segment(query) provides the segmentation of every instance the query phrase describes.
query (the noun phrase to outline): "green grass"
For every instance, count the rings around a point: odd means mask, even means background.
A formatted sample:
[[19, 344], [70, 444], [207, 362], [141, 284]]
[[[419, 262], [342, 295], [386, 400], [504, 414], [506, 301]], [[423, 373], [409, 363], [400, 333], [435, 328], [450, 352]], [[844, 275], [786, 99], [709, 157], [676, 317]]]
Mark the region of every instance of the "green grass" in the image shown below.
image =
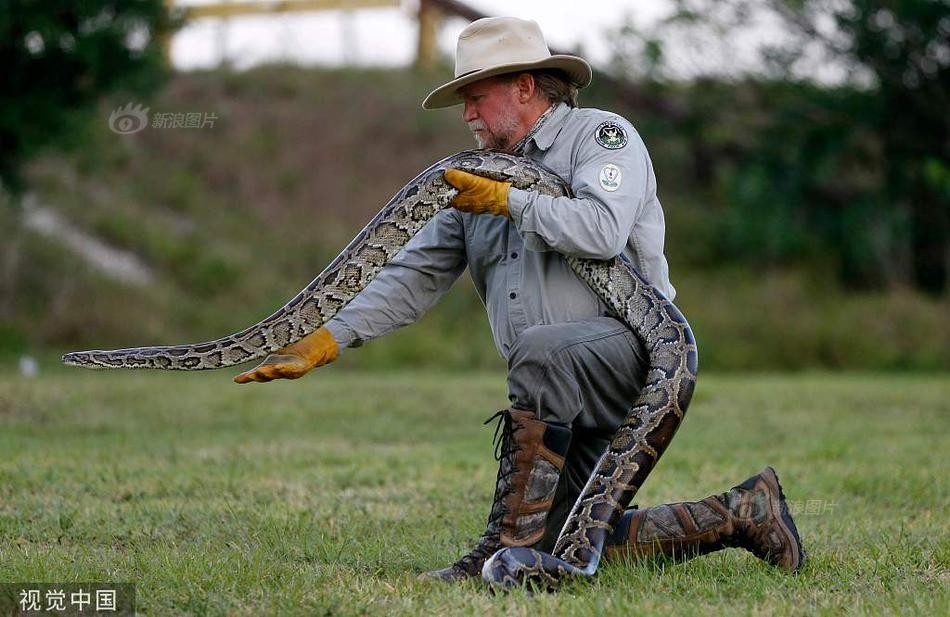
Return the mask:
[[96, 373], [55, 370], [34, 380], [0, 377], [0, 581], [133, 581], [142, 614], [483, 614], [545, 615], [882, 613], [945, 614], [950, 608], [947, 443], [950, 426], [950, 383], [945, 376], [820, 375], [738, 377], [702, 376], [691, 410], [675, 441], [636, 500], [642, 505], [699, 497], [725, 489], [770, 463], [778, 469], [789, 498], [820, 513], [800, 512], [797, 521], [811, 559], [798, 577], [775, 571], [741, 551], [730, 550], [679, 565], [648, 563], [604, 565], [594, 582], [569, 585], [558, 594], [493, 596], [477, 583], [451, 587], [415, 581], [415, 573], [452, 562], [481, 531], [494, 478], [489, 429], [480, 422], [506, 402], [503, 374], [351, 373], [335, 365], [298, 382], [236, 387], [227, 373], [195, 374]]

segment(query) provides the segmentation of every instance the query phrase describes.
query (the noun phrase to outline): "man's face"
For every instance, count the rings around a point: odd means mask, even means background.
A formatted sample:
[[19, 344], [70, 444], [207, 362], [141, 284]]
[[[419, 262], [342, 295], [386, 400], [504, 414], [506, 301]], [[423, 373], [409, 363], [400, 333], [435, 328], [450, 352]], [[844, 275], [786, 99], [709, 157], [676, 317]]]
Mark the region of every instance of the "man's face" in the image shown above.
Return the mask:
[[515, 144], [519, 138], [520, 123], [516, 112], [518, 100], [518, 90], [516, 82], [494, 78], [488, 78], [465, 86], [459, 91], [464, 101], [463, 119], [468, 125], [473, 134], [478, 148], [505, 150]]

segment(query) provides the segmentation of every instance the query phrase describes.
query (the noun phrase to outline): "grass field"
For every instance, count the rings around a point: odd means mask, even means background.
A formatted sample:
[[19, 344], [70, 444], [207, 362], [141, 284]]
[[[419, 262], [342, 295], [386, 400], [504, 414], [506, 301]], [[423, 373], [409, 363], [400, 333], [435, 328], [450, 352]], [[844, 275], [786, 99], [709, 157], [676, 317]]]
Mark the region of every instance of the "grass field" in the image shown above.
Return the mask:
[[140, 613], [217, 615], [464, 614], [562, 615], [879, 613], [936, 615], [950, 613], [950, 533], [947, 472], [950, 425], [950, 379], [944, 376], [826, 375], [770, 376], [702, 376], [690, 412], [673, 444], [636, 500], [642, 505], [700, 497], [729, 488], [769, 463], [778, 469], [811, 559], [799, 576], [785, 575], [734, 549], [679, 565], [655, 563], [606, 564], [592, 583], [570, 584], [558, 594], [493, 596], [477, 583], [453, 587], [415, 581], [415, 573], [452, 562], [482, 529], [496, 470], [491, 454], [491, 431], [480, 422], [505, 403], [504, 375], [361, 373], [331, 367], [298, 382], [233, 386], [229, 373], [191, 374], [49, 372], [34, 380], [0, 377], [0, 581], [134, 581]]

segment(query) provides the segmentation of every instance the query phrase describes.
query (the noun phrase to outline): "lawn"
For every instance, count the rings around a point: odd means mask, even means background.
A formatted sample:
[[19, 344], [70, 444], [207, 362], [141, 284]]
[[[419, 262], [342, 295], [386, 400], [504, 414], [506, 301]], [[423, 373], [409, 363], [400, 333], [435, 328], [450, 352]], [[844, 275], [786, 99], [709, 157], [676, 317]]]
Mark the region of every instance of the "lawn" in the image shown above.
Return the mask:
[[462, 614], [563, 615], [881, 613], [946, 614], [950, 612], [948, 458], [950, 427], [950, 380], [947, 376], [835, 375], [700, 376], [697, 392], [681, 430], [636, 500], [642, 505], [700, 497], [727, 489], [770, 463], [778, 470], [811, 560], [797, 577], [772, 569], [742, 551], [728, 550], [684, 564], [616, 563], [603, 565], [595, 581], [567, 585], [559, 594], [491, 596], [478, 582], [453, 587], [415, 581], [417, 572], [451, 563], [481, 531], [495, 478], [490, 429], [480, 423], [506, 402], [503, 374], [354, 373], [332, 366], [297, 382], [236, 386], [227, 372], [195, 374], [120, 373], [53, 370], [33, 379], [0, 376], [0, 582], [134, 581], [140, 613], [213, 615]]

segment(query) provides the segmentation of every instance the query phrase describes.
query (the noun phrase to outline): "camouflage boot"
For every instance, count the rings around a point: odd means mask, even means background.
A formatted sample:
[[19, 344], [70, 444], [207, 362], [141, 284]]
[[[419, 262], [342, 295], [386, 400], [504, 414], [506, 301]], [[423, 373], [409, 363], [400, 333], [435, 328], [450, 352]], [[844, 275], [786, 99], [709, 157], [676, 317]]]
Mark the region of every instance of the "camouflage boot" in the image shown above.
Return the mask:
[[[537, 420], [533, 412], [512, 409], [499, 412], [487, 420], [486, 424], [499, 417], [499, 422], [496, 428], [496, 458], [499, 462], [495, 494], [486, 529], [473, 549], [449, 567], [420, 574], [419, 579], [457, 581], [480, 576], [483, 563], [494, 553], [504, 547], [531, 546], [540, 541], [544, 535], [546, 518], [551, 506], [571, 437], [571, 429]], [[499, 427], [502, 431], [500, 444], [498, 440]]]
[[744, 548], [768, 563], [793, 572], [800, 570], [806, 558], [796, 526], [790, 515], [778, 478], [771, 467], [766, 467], [763, 471], [723, 494], [709, 497], [698, 502], [668, 504], [645, 509], [627, 511], [606, 546], [606, 557], [627, 556], [633, 558], [660, 556], [681, 560], [685, 560], [729, 547]]

